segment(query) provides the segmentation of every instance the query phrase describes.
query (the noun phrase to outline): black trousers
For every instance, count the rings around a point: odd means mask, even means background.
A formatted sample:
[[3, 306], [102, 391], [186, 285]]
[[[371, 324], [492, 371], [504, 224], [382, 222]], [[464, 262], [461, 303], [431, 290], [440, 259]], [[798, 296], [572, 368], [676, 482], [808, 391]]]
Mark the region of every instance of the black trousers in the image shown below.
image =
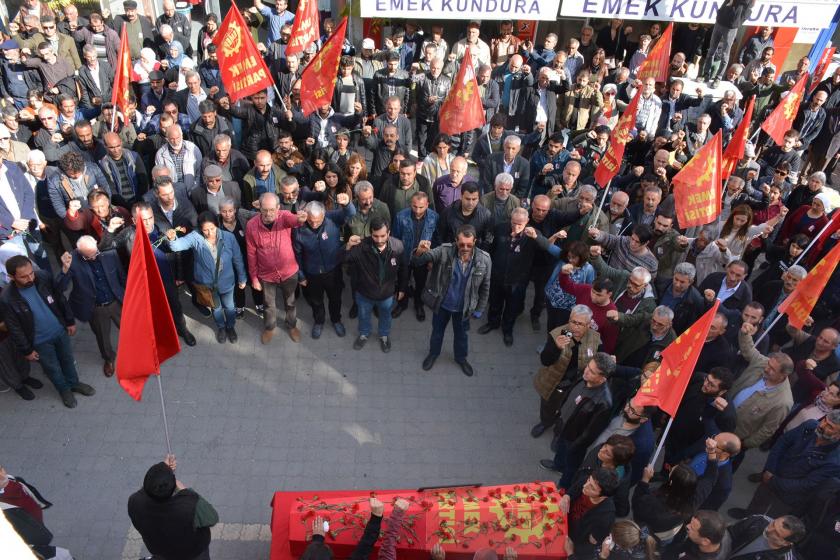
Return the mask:
[[315, 324], [324, 324], [326, 317], [324, 302], [325, 293], [329, 301], [328, 307], [331, 323], [337, 323], [341, 321], [341, 300], [343, 285], [341, 267], [337, 266], [331, 271], [318, 275], [307, 276], [307, 285], [303, 287], [303, 296], [312, 309]]
[[530, 281], [534, 284], [534, 296], [532, 306], [530, 310], [530, 314], [532, 318], [539, 318], [545, 306], [545, 287], [550, 277], [553, 270], [553, 266], [550, 265], [546, 266], [532, 266]]
[[402, 309], [407, 309], [409, 304], [409, 295], [413, 295], [415, 308], [423, 308], [422, 296], [427, 280], [429, 271], [426, 265], [415, 267], [411, 267], [410, 274], [413, 281], [413, 285], [407, 293], [407, 296], [401, 301], [394, 303]]
[[246, 290], [250, 289], [253, 301], [255, 306], [262, 305], [264, 300], [263, 292], [260, 290], [255, 290], [252, 288], [240, 288], [236, 285], [234, 291], [234, 304], [236, 308], [242, 308], [246, 307]]
[[568, 393], [567, 391], [562, 392], [554, 390], [548, 400], [541, 399], [540, 406], [540, 423], [548, 427], [554, 426], [559, 417], [561, 408]]
[[418, 158], [421, 162], [431, 150], [431, 145], [438, 133], [439, 125], [437, 121], [428, 122], [418, 119], [416, 125], [416, 142], [418, 154]]
[[512, 334], [513, 328], [517, 318], [523, 312], [525, 305], [525, 297], [527, 284], [504, 285], [503, 282], [494, 283], [491, 279], [491, 285], [489, 298], [488, 323], [494, 326], [501, 326], [504, 334]]
[[164, 286], [167, 299], [173, 318], [177, 333], [181, 335], [187, 331], [187, 328], [181, 304], [179, 298], [179, 294], [178, 289], [172, 280], [164, 280], [163, 284]]

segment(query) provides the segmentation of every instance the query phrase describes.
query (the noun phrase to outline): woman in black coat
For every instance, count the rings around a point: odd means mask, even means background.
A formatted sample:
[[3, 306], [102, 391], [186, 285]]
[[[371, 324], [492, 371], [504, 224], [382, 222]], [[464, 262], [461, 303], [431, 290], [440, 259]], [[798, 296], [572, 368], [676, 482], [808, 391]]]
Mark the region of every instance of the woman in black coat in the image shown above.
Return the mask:
[[574, 558], [582, 559], [595, 557], [598, 544], [609, 535], [616, 516], [615, 505], [612, 497], [619, 487], [619, 477], [615, 470], [599, 467], [588, 478], [578, 493], [568, 493], [561, 498], [560, 508], [567, 513], [569, 536], [572, 546], [566, 548], [571, 556], [573, 548]]
[[626, 517], [630, 512], [630, 490], [632, 474], [631, 461], [635, 453], [635, 445], [630, 437], [618, 434], [614, 434], [603, 443], [593, 448], [586, 456], [582, 464], [575, 474], [569, 489], [570, 494], [579, 495], [588, 479], [597, 469], [602, 467], [615, 470], [619, 478], [619, 485], [613, 497], [617, 517]]

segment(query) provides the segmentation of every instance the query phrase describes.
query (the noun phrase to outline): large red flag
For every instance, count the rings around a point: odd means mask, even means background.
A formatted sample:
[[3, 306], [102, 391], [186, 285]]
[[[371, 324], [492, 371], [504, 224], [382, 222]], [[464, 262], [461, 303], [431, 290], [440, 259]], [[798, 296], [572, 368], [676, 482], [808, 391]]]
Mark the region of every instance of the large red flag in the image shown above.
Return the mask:
[[439, 128], [441, 133], [454, 135], [485, 126], [485, 113], [478, 90], [478, 86], [469, 45], [468, 45], [457, 75], [451, 88], [439, 111]]
[[345, 17], [317, 54], [306, 67], [301, 75], [301, 103], [303, 114], [307, 116], [322, 106], [331, 102], [333, 95], [339, 63], [345, 38], [347, 23], [347, 18]]
[[721, 169], [722, 173], [722, 179], [725, 180], [734, 172], [738, 164], [744, 156], [746, 145], [748, 141], [755, 101], [755, 96], [752, 96], [748, 102], [743, 118], [734, 133], [723, 154], [723, 160]]
[[231, 7], [213, 41], [217, 48], [218, 61], [221, 78], [230, 99], [231, 103], [272, 86], [273, 82], [268, 69], [253, 40], [251, 33], [235, 3], [232, 3]]
[[762, 124], [761, 128], [774, 140], [776, 144], [781, 146], [784, 142], [784, 135], [791, 127], [793, 121], [797, 114], [799, 107], [804, 95], [804, 90], [809, 74], [805, 73], [776, 107]]
[[132, 250], [122, 311], [124, 319], [121, 324], [116, 365], [116, 374], [120, 385], [134, 400], [140, 400], [145, 383], [150, 375], [160, 375], [160, 364], [180, 351], [180, 345], [163, 284], [151, 244], [143, 222], [137, 214], [135, 238]]
[[826, 47], [823, 52], [817, 65], [816, 65], [812, 75], [812, 81], [809, 89], [809, 93], [812, 93], [818, 86], [821, 82], [830, 62], [831, 62], [836, 51], [836, 47]]
[[663, 411], [673, 417], [677, 410], [690, 380], [707, 336], [709, 329], [721, 301], [715, 300], [713, 306], [688, 329], [674, 340], [661, 354], [662, 360], [659, 366], [642, 385], [632, 400], [635, 406], [657, 406]]
[[826, 256], [821, 259], [813, 269], [797, 285], [795, 289], [778, 307], [779, 313], [785, 313], [788, 317], [788, 323], [798, 329], [802, 329], [807, 319], [840, 260], [840, 243], [837, 243]]
[[112, 97], [111, 101], [114, 107], [125, 113], [125, 109], [129, 102], [130, 94], [132, 90], [131, 84], [132, 68], [128, 38], [126, 30], [126, 24], [123, 23], [116, 67], [116, 73], [112, 88]]
[[649, 77], [653, 77], [658, 82], [667, 82], [669, 73], [670, 63], [670, 54], [672, 41], [673, 27], [673, 23], [670, 23], [664, 32], [650, 51], [648, 55], [639, 68], [636, 75], [636, 79], [643, 80]]
[[631, 131], [635, 129], [636, 115], [642, 88], [640, 87], [620, 118], [616, 126], [612, 132], [607, 150], [600, 159], [594, 174], [594, 179], [598, 185], [605, 187], [618, 172], [622, 162], [626, 144], [631, 140]]
[[290, 38], [285, 51], [286, 56], [293, 55], [304, 52], [310, 45], [318, 39], [319, 27], [319, 19], [318, 4], [317, 0], [300, 0], [296, 11]]
[[721, 173], [722, 153], [722, 134], [719, 130], [708, 143], [698, 150], [695, 154], [672, 179], [673, 190], [677, 220], [681, 228], [704, 225], [713, 222], [719, 215], [721, 211], [722, 183]]

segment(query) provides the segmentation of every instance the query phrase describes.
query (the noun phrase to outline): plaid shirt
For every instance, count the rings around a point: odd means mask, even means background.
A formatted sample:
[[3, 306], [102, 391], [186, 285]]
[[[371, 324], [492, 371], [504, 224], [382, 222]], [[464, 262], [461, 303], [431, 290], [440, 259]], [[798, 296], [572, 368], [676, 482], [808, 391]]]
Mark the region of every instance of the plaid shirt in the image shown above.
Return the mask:
[[176, 177], [174, 182], [184, 182], [184, 159], [186, 152], [184, 144], [181, 145], [181, 149], [177, 152], [172, 148], [171, 144], [167, 143], [167, 147], [173, 158], [174, 164], [175, 162]]

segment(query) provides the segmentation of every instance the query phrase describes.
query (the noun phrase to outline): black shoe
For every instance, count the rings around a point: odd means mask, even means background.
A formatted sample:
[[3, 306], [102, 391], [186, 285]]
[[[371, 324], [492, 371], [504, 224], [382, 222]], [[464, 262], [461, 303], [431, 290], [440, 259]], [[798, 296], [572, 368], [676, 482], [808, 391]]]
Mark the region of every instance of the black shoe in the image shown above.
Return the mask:
[[553, 459], [541, 459], [539, 463], [540, 468], [554, 472], [561, 472], [557, 468]]
[[487, 323], [483, 325], [477, 330], [478, 334], [486, 334], [498, 328], [499, 327], [489, 324], [491, 323]]
[[541, 326], [539, 316], [531, 316], [531, 322], [532, 330], [535, 332], [540, 332], [541, 330]]
[[763, 473], [753, 473], [747, 476], [747, 478], [749, 482], [754, 483], [760, 483], [762, 480]]
[[222, 328], [217, 330], [216, 335], [216, 339], [218, 343], [222, 344], [226, 342], [226, 333], [225, 329]]
[[356, 303], [353, 303], [349, 311], [349, 318], [354, 319], [358, 317], [358, 307]]
[[466, 376], [471, 377], [474, 375], [474, 371], [471, 365], [465, 360], [458, 363], [462, 371]]
[[406, 305], [400, 304], [398, 304], [392, 308], [391, 314], [392, 318], [398, 318], [407, 308], [407, 303]]
[[87, 384], [81, 382], [77, 382], [71, 389], [72, 392], [78, 393], [84, 396], [93, 396], [96, 392], [94, 388]]
[[71, 390], [65, 390], [60, 393], [62, 401], [65, 407], [70, 408], [74, 408], [78, 405], [74, 395], [72, 394]]
[[241, 308], [236, 308], [235, 313], [236, 319], [241, 319], [243, 318], [245, 313], [245, 309], [240, 307]]
[[355, 342], [354, 341], [353, 348], [356, 350], [361, 350], [365, 345], [368, 339], [368, 337], [364, 335], [359, 335]]
[[14, 389], [17, 394], [24, 400], [30, 401], [34, 399], [35, 397], [34, 393], [30, 389], [23, 384], [20, 388]]
[[27, 378], [23, 380], [23, 384], [34, 389], [39, 389], [43, 387], [43, 383], [36, 379], [31, 377], [27, 377]]
[[199, 312], [203, 317], [208, 318], [212, 316], [212, 313], [210, 309], [204, 306], [196, 304], [194, 304], [194, 306]]
[[503, 334], [503, 339], [505, 346], [510, 347], [512, 346], [514, 341], [513, 338], [512, 334]]
[[226, 329], [227, 339], [228, 339], [230, 343], [236, 343], [238, 340], [238, 336], [234, 328], [228, 328], [230, 329]]
[[196, 345], [196, 340], [192, 333], [187, 330], [185, 330], [179, 334], [187, 345], [192, 347]]
[[384, 337], [380, 337], [380, 346], [383, 353], [387, 353], [390, 352], [391, 348], [391, 342], [389, 337], [387, 336], [382, 336]]
[[547, 428], [547, 426], [540, 422], [532, 427], [530, 433], [531, 437], [535, 438], [539, 438], [543, 434]]
[[415, 310], [417, 321], [422, 322], [425, 320], [426, 316], [424, 308], [422, 306], [418, 306]]
[[731, 508], [726, 512], [730, 517], [736, 520], [740, 520], [743, 519], [749, 515], [749, 512], [744, 508]]
[[422, 368], [424, 371], [428, 371], [432, 369], [437, 358], [437, 356], [430, 354], [428, 354], [422, 363]]

